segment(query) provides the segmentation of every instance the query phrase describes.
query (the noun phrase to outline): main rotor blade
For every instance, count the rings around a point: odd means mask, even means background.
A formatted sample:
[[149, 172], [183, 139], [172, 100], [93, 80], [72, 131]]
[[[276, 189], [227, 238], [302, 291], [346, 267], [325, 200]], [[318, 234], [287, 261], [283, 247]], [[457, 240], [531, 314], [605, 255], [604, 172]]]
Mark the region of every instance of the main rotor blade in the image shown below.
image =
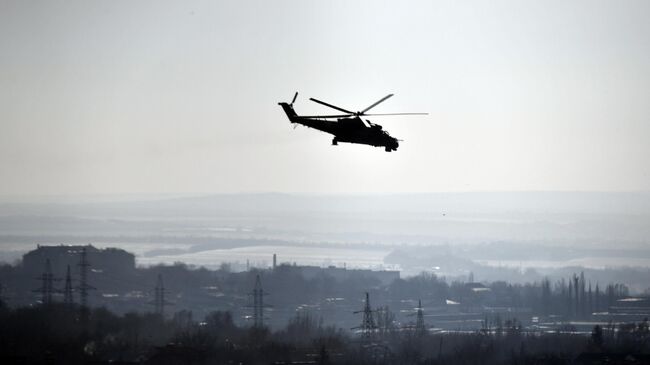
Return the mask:
[[373, 104], [362, 111], [361, 110], [360, 114], [365, 114], [365, 112], [371, 109], [377, 105], [381, 103], [387, 99], [393, 96], [395, 94], [390, 94], [386, 96]]
[[380, 114], [362, 114], [365, 116], [383, 116], [400, 115], [427, 115], [430, 113], [382, 113]]
[[351, 114], [355, 114], [355, 113], [327, 103], [313, 98], [310, 98], [310, 100], [315, 102], [329, 107], [340, 111], [343, 112]]
[[349, 113], [344, 115], [323, 115], [307, 116], [303, 116], [301, 115], [297, 117], [301, 118], [321, 118], [325, 119], [332, 118], [343, 118], [350, 117]]

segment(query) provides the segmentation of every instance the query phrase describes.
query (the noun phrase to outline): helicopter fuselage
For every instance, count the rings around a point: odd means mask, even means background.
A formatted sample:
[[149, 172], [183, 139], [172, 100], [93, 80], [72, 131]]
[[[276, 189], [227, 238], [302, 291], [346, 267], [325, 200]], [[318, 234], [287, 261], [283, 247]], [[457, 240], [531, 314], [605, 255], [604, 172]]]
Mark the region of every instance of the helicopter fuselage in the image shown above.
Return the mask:
[[334, 121], [323, 119], [305, 117], [301, 117], [296, 114], [293, 108], [289, 103], [281, 102], [279, 104], [285, 112], [291, 123], [299, 124], [307, 127], [316, 129], [334, 136], [331, 144], [335, 145], [339, 142], [363, 144], [379, 147], [384, 147], [387, 152], [396, 151], [399, 145], [398, 140], [384, 131], [380, 125], [371, 123], [367, 120], [367, 124], [358, 116], [347, 118], [341, 118]]

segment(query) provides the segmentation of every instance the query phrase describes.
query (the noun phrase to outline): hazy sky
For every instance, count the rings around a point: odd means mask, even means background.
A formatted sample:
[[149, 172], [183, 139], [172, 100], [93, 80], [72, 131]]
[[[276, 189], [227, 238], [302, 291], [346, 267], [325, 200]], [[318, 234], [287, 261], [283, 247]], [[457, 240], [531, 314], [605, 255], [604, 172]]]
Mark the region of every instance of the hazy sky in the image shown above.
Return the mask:
[[[505, 190], [650, 190], [650, 1], [351, 1], [0, 1], [0, 194], [50, 194], [280, 191], [285, 192], [387, 192]], [[290, 100], [296, 90], [301, 93], [294, 107], [302, 113], [332, 112], [307, 100], [310, 96], [358, 111], [390, 92], [396, 95], [373, 112], [429, 112], [430, 116], [373, 119], [402, 141], [398, 152], [388, 153], [379, 148], [345, 144], [330, 146], [331, 136], [301, 127], [292, 129], [277, 102]]]

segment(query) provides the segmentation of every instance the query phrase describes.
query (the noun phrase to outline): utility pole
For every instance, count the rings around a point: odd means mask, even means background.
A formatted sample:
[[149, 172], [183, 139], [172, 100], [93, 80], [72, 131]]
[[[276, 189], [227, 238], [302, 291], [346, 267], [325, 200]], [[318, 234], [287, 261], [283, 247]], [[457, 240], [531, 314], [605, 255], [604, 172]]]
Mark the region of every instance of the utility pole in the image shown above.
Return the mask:
[[67, 269], [65, 281], [64, 292], [64, 304], [69, 307], [71, 307], [72, 306], [74, 302], [73, 297], [73, 292], [71, 276], [70, 265], [67, 265]]
[[361, 337], [364, 341], [368, 341], [372, 340], [375, 331], [377, 327], [375, 323], [373, 315], [373, 311], [370, 305], [368, 292], [365, 293], [365, 300], [363, 310], [359, 311], [355, 311], [354, 313], [363, 313], [362, 324], [359, 326], [352, 329], [361, 329]]

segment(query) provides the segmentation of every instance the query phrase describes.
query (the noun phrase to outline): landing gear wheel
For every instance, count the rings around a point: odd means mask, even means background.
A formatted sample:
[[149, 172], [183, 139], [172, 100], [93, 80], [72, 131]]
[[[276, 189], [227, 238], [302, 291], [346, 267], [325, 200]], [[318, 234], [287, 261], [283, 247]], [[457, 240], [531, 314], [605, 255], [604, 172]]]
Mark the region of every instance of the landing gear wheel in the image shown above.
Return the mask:
[[338, 141], [335, 137], [332, 141], [332, 145], [338, 145]]
[[389, 147], [385, 147], [385, 151], [387, 152], [391, 152], [393, 150]]

